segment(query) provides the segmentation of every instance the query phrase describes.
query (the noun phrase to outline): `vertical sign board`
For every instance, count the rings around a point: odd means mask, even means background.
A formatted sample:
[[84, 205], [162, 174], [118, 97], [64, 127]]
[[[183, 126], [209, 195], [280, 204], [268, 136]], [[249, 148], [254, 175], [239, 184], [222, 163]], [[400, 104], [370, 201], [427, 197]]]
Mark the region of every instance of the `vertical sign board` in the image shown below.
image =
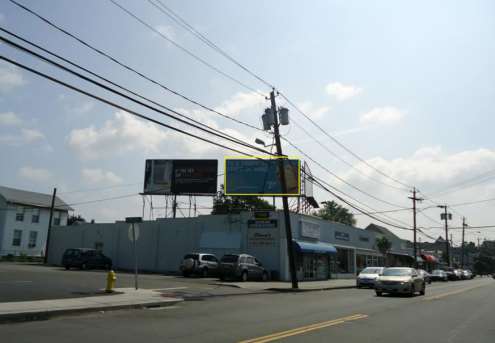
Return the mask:
[[145, 169], [144, 189], [142, 193], [152, 195], [215, 195], [217, 191], [218, 164], [217, 160], [146, 160]]
[[320, 225], [318, 224], [306, 221], [300, 221], [300, 235], [303, 237], [311, 238], [319, 240], [321, 235], [320, 230]]

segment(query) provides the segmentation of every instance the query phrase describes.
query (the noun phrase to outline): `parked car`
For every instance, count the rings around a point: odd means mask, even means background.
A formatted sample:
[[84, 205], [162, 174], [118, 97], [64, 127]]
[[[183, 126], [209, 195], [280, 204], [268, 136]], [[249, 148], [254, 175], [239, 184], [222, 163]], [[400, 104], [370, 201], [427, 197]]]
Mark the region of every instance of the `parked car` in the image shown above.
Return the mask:
[[225, 254], [220, 261], [220, 280], [231, 279], [239, 279], [242, 281], [247, 281], [251, 279], [255, 279], [264, 281], [268, 281], [268, 273], [260, 262], [253, 256], [245, 254]]
[[218, 274], [219, 267], [219, 263], [218, 259], [214, 254], [200, 253], [191, 253], [184, 256], [180, 266], [180, 270], [183, 276], [187, 277], [194, 274], [199, 275], [206, 277], [210, 275], [214, 275]]
[[398, 293], [407, 294], [413, 296], [417, 292], [424, 296], [426, 287], [424, 278], [414, 268], [398, 267], [393, 267], [391, 268], [386, 268], [378, 278], [375, 283], [375, 291], [377, 296], [380, 296], [384, 293]]
[[455, 274], [453, 269], [445, 269], [444, 271], [447, 275], [449, 281], [453, 281], [458, 280], [457, 275]]
[[430, 276], [430, 280], [435, 281], [448, 281], [448, 275], [444, 270], [436, 269], [438, 270], [433, 270]]
[[105, 256], [102, 252], [95, 249], [81, 248], [71, 248], [66, 250], [63, 255], [62, 260], [62, 264], [67, 270], [73, 267], [76, 267], [82, 269], [99, 268], [103, 268], [107, 270], [111, 269], [112, 265], [112, 261], [109, 257]]
[[469, 280], [474, 278], [473, 273], [469, 270], [462, 270], [462, 279], [467, 280]]
[[431, 284], [432, 280], [431, 279], [431, 274], [430, 274], [426, 271], [422, 269], [418, 269], [418, 274], [420, 274], [424, 279], [426, 283]]
[[367, 267], [360, 272], [356, 279], [356, 287], [358, 288], [365, 287], [369, 287], [373, 288], [375, 284], [375, 281], [383, 271], [385, 267]]
[[462, 280], [463, 278], [463, 270], [461, 269], [454, 269], [453, 271], [455, 275], [456, 280]]

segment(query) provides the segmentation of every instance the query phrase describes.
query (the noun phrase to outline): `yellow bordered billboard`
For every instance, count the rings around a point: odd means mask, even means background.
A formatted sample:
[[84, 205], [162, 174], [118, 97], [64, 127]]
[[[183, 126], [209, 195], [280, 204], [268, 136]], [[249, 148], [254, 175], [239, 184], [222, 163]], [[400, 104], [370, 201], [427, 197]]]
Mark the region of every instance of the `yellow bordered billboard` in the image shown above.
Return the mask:
[[[301, 163], [300, 159], [292, 157], [264, 156], [227, 156], [224, 160], [224, 191], [226, 195], [233, 196], [300, 196], [301, 192]], [[284, 167], [287, 185], [287, 193], [283, 193], [279, 172], [279, 158], [284, 159]]]

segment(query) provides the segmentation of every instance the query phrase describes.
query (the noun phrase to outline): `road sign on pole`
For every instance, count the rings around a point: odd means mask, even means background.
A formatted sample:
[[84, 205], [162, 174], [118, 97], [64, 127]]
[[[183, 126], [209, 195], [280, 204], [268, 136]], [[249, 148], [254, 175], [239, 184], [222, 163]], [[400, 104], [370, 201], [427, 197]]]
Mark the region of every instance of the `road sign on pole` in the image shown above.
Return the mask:
[[134, 264], [134, 278], [135, 288], [137, 291], [138, 287], [138, 265], [136, 247], [136, 242], [139, 237], [139, 228], [138, 223], [142, 223], [142, 218], [140, 217], [127, 217], [126, 219], [126, 223], [130, 223], [131, 224], [128, 231], [128, 236], [130, 240], [131, 240], [133, 244]]

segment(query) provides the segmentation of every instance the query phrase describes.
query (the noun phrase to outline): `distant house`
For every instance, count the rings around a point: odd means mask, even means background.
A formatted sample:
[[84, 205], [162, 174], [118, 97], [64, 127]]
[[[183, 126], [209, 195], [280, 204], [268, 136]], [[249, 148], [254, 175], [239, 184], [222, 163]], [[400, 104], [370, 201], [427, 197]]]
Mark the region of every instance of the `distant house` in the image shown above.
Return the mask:
[[[33, 192], [0, 186], [0, 256], [5, 256], [10, 254], [15, 255], [42, 256], [46, 249], [46, 243], [52, 195]], [[72, 208], [59, 198], [56, 197], [52, 222], [52, 226], [63, 226], [67, 225], [68, 213]]]

